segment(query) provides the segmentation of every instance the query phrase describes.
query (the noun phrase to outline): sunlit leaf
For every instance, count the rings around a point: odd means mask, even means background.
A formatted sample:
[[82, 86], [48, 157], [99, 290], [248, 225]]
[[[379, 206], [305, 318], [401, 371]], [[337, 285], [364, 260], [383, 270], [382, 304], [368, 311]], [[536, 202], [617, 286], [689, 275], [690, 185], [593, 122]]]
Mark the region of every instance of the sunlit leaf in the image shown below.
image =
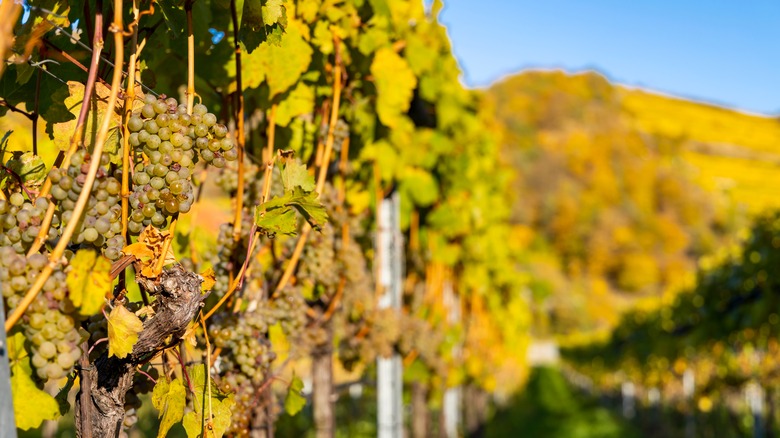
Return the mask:
[[158, 411], [158, 419], [160, 419], [160, 423], [157, 436], [158, 438], [165, 437], [172, 426], [182, 421], [186, 404], [186, 391], [181, 379], [175, 379], [170, 382], [165, 377], [161, 377], [157, 382], [152, 393], [152, 401], [153, 405]]
[[108, 259], [92, 250], [83, 249], [78, 251], [71, 261], [66, 280], [69, 292], [69, 297], [81, 315], [91, 315], [97, 313], [103, 306], [106, 296], [111, 290], [112, 281], [109, 272], [111, 268], [111, 263]]
[[124, 358], [132, 352], [133, 347], [138, 340], [138, 335], [143, 329], [143, 323], [136, 315], [129, 311], [122, 305], [117, 305], [112, 310], [108, 318], [108, 332], [109, 356], [115, 356], [119, 358]]
[[370, 69], [377, 88], [377, 99], [376, 110], [380, 120], [383, 124], [391, 128], [397, 125], [399, 119], [409, 108], [417, 82], [416, 78], [404, 59], [389, 48], [383, 48], [376, 53]]

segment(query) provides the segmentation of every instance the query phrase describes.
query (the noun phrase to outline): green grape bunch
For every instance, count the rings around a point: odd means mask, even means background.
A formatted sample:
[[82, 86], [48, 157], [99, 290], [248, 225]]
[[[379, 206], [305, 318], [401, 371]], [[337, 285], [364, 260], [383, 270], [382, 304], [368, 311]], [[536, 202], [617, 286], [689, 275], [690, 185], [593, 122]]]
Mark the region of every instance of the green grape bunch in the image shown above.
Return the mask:
[[133, 176], [133, 191], [130, 196], [131, 213], [128, 227], [131, 233], [139, 233], [145, 226], [152, 225], [162, 229], [166, 226], [168, 218], [177, 214], [189, 212], [195, 199], [191, 178], [196, 162], [200, 159], [218, 168], [224, 168], [229, 161], [236, 161], [238, 154], [234, 141], [229, 137], [227, 126], [217, 123], [217, 117], [208, 111], [204, 105], [198, 104], [193, 107], [192, 114], [188, 114], [186, 105], [178, 103], [175, 98], [162, 96], [158, 98], [148, 95], [142, 108], [134, 112], [127, 122], [127, 127], [131, 133], [128, 140], [141, 160], [136, 160]]
[[[109, 160], [108, 155], [103, 155], [92, 187], [92, 191], [83, 216], [76, 231], [71, 239], [71, 244], [91, 246], [102, 251], [105, 256], [111, 260], [117, 260], [124, 245], [124, 240], [121, 234], [121, 174], [118, 170], [113, 177], [108, 170]], [[85, 149], [79, 149], [72, 155], [70, 164], [66, 169], [54, 168], [48, 173], [52, 184], [51, 195], [58, 204], [63, 223], [66, 224], [71, 220], [76, 201], [83, 190], [90, 164], [90, 156]]]

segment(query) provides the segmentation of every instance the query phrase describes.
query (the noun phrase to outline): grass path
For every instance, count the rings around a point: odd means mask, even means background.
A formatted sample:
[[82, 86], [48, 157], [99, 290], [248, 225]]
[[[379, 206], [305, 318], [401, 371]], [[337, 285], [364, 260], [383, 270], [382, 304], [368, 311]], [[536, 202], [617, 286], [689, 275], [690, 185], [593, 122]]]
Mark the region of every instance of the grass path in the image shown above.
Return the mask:
[[487, 426], [487, 437], [494, 438], [512, 437], [547, 438], [641, 438], [638, 430], [605, 408], [599, 405], [597, 401], [575, 391], [564, 378], [558, 369], [544, 367], [533, 370], [526, 390], [515, 398], [507, 407], [497, 412]]

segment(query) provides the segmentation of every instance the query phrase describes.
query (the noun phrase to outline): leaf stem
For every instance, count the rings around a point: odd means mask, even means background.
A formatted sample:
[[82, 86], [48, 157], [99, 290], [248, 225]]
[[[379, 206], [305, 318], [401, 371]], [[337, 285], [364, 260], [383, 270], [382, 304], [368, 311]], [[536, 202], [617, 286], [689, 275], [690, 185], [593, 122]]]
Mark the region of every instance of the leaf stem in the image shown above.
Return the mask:
[[[9, 316], [5, 326], [6, 333], [10, 331], [36, 297], [45, 283], [58, 265], [60, 260], [76, 229], [81, 224], [80, 220], [91, 194], [93, 185], [100, 165], [103, 149], [107, 140], [111, 116], [111, 112], [107, 111], [97, 136], [91, 158], [90, 165], [83, 187], [84, 187], [77, 200], [71, 219], [66, 226], [58, 243], [49, 256], [49, 262], [36, 279], [36, 281], [13, 312]], [[115, 62], [118, 67], [114, 69], [111, 88], [107, 108], [114, 108], [117, 102], [122, 76], [122, 66], [124, 51], [122, 32], [122, 0], [115, 0], [114, 15], [114, 21], [109, 30], [114, 33], [115, 57]], [[102, 47], [103, 41], [98, 41], [98, 46]], [[96, 27], [96, 34], [100, 34], [99, 27]], [[96, 16], [102, 16], [99, 12]]]

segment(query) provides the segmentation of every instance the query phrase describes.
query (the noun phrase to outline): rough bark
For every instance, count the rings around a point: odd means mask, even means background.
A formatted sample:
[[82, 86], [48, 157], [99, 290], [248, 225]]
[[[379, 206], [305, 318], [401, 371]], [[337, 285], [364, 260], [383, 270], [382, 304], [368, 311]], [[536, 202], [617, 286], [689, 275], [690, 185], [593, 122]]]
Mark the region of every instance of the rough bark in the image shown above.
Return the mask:
[[428, 424], [429, 420], [428, 401], [427, 403], [428, 390], [424, 384], [417, 382], [412, 384], [411, 395], [412, 420], [411, 421], [411, 434], [412, 438], [425, 438], [429, 435]]
[[127, 391], [131, 389], [136, 366], [146, 362], [168, 347], [177, 344], [202, 305], [205, 295], [201, 295], [201, 284], [203, 280], [199, 275], [186, 271], [178, 264], [164, 271], [157, 280], [139, 279], [139, 285], [157, 300], [152, 304], [155, 314], [144, 321], [144, 328], [130, 355], [123, 359], [108, 357], [107, 350], [93, 364], [81, 365], [80, 379], [85, 384], [80, 388], [75, 411], [76, 432], [78, 437], [116, 437], [120, 433], [125, 412], [124, 405]]
[[466, 430], [466, 436], [473, 438], [480, 438], [485, 436], [485, 424], [487, 417], [489, 398], [488, 394], [483, 390], [472, 383], [465, 388], [464, 413], [464, 418]]
[[274, 395], [269, 385], [259, 395], [253, 411], [249, 434], [250, 438], [274, 438], [274, 433], [273, 422], [274, 416], [273, 409]]
[[317, 438], [332, 438], [335, 433], [335, 407], [333, 393], [332, 344], [331, 339], [332, 333], [329, 326], [326, 330], [328, 331], [328, 342], [315, 348], [312, 353], [312, 388], [313, 410], [316, 435]]

